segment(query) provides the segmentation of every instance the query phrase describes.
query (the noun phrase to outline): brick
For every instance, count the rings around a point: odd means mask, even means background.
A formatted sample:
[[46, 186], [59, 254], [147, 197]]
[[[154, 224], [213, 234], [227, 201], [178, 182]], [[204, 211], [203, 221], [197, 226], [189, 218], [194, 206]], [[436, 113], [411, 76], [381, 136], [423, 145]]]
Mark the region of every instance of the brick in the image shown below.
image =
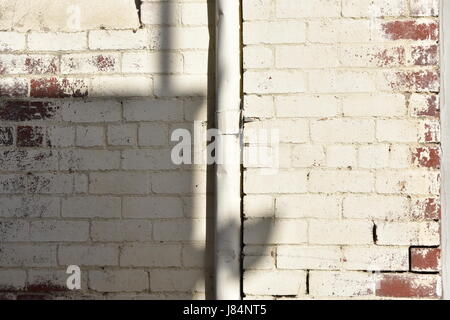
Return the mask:
[[30, 228], [29, 223], [24, 220], [0, 220], [0, 235], [1, 233], [0, 240], [3, 242], [18, 242], [29, 241], [30, 237], [29, 238]]
[[120, 102], [108, 100], [93, 100], [89, 101], [76, 101], [66, 102], [62, 107], [62, 116], [64, 121], [72, 122], [87, 123], [108, 122], [119, 121], [121, 118], [121, 106]]
[[268, 270], [268, 272], [273, 269], [275, 268], [275, 258], [270, 256], [256, 257], [258, 256], [248, 256], [244, 258], [243, 264], [244, 270]]
[[410, 0], [410, 8], [411, 16], [423, 17], [424, 16], [437, 16], [439, 13], [439, 1], [437, 0]]
[[335, 119], [331, 120], [320, 120], [311, 122], [311, 136], [313, 141], [322, 142], [372, 142], [375, 137], [375, 123], [371, 120], [361, 120], [339, 119]]
[[441, 206], [439, 198], [430, 198], [427, 197], [423, 198], [416, 198], [412, 199], [411, 208], [411, 214], [414, 219], [423, 220], [423, 219], [428, 220], [439, 220], [441, 217]]
[[315, 297], [367, 297], [372, 296], [375, 292], [375, 282], [372, 275], [368, 273], [358, 272], [327, 271], [311, 271], [309, 277], [310, 296]]
[[251, 139], [256, 139], [262, 135], [268, 139], [268, 144], [271, 139], [277, 136], [280, 142], [289, 143], [301, 143], [309, 141], [308, 126], [308, 122], [302, 119], [279, 119], [281, 120], [256, 121], [245, 124], [246, 134], [244, 138], [246, 142], [255, 143]]
[[45, 132], [42, 127], [30, 126], [17, 126], [16, 141], [18, 147], [43, 147], [46, 143]]
[[335, 70], [322, 70], [318, 71], [309, 71], [309, 91], [316, 93], [349, 93], [372, 92], [376, 91], [376, 83], [373, 75], [368, 72], [361, 71]]
[[343, 247], [344, 267], [347, 270], [357, 270], [380, 271], [405, 271], [409, 270], [409, 251], [407, 247], [385, 247], [372, 246], [368, 247]]
[[97, 76], [90, 79], [90, 96], [95, 97], [142, 97], [151, 96], [153, 93], [153, 82], [151, 78], [142, 76], [130, 76], [126, 77], [120, 76]]
[[118, 54], [69, 54], [61, 56], [61, 74], [81, 74], [104, 73], [110, 73], [119, 72], [120, 68], [120, 58]]
[[325, 195], [307, 194], [309, 195], [288, 195], [278, 196], [276, 199], [276, 209], [275, 216], [279, 218], [324, 218], [328, 219], [339, 218], [342, 210], [341, 199], [340, 197], [327, 196]]
[[324, 147], [319, 145], [295, 145], [292, 150], [292, 166], [295, 168], [299, 167], [302, 168], [315, 167], [319, 167], [324, 165], [326, 160], [325, 151]]
[[154, 292], [172, 292], [176, 291], [183, 292], [204, 292], [205, 288], [204, 271], [195, 269], [189, 270], [173, 270], [155, 269], [150, 271], [150, 289]]
[[262, 94], [275, 93], [301, 93], [306, 91], [306, 76], [304, 72], [298, 71], [270, 71], [258, 72], [248, 71], [244, 73], [244, 91], [250, 93]]
[[410, 53], [409, 60], [411, 64], [419, 66], [429, 66], [438, 65], [439, 61], [439, 49], [437, 45], [430, 45], [428, 46], [413, 46]]
[[249, 0], [242, 3], [243, 8], [243, 17], [244, 21], [253, 20], [266, 20], [272, 17], [274, 17], [275, 13], [275, 4], [273, 0]]
[[207, 262], [207, 251], [205, 247], [205, 244], [190, 244], [186, 245], [183, 245], [182, 251], [181, 256], [182, 254], [182, 265], [185, 267], [204, 267]]
[[1, 32], [0, 49], [0, 51], [17, 51], [24, 50], [26, 45], [26, 34], [24, 33], [12, 32]]
[[409, 101], [411, 115], [416, 116], [422, 116], [439, 117], [440, 111], [439, 98], [437, 95], [423, 94], [425, 95], [419, 94], [412, 94]]
[[173, 99], [169, 100], [157, 99], [142, 99], [138, 100], [128, 100], [124, 102], [124, 118], [128, 121], [174, 121], [183, 119], [183, 115], [182, 102]]
[[436, 172], [431, 172], [423, 170], [407, 171], [391, 171], [378, 173], [376, 179], [376, 188], [377, 192], [387, 194], [395, 193], [410, 194], [439, 194], [439, 174]]
[[244, 189], [247, 194], [260, 193], [266, 194], [281, 193], [305, 193], [307, 189], [306, 182], [307, 184], [307, 171], [289, 171], [285, 172], [281, 171], [274, 175], [266, 175], [266, 176], [258, 174], [258, 171], [250, 170], [246, 170], [244, 177]]
[[21, 270], [0, 270], [0, 290], [3, 291], [15, 291], [24, 289], [27, 275], [25, 271]]
[[420, 121], [418, 125], [419, 129], [418, 138], [419, 142], [424, 143], [435, 143], [440, 142], [440, 122], [436, 120], [422, 120], [424, 121]]
[[403, 298], [436, 298], [441, 296], [440, 276], [434, 275], [402, 274], [383, 274], [377, 279], [376, 295], [380, 297]]
[[167, 97], [190, 96], [194, 96], [207, 97], [207, 82], [208, 80], [206, 75], [180, 75], [163, 75], [154, 77], [155, 96], [160, 97]]
[[297, 95], [293, 96], [275, 96], [275, 102], [277, 117], [332, 117], [338, 115], [338, 105], [339, 101], [335, 96], [329, 95]]
[[142, 149], [140, 150], [127, 150], [123, 152], [123, 156], [122, 167], [126, 170], [162, 170], [175, 169], [176, 167], [171, 160], [171, 149]]
[[127, 245], [122, 248], [120, 258], [120, 266], [146, 267], [177, 267], [181, 266], [181, 247], [178, 245], [166, 245], [168, 244], [160, 245], [135, 244], [133, 245]]
[[439, 147], [418, 147], [413, 149], [412, 160], [414, 165], [418, 167], [438, 169], [440, 168], [440, 162], [441, 152]]
[[436, 21], [429, 20], [417, 21], [410, 20], [408, 21], [393, 21], [385, 22], [381, 23], [381, 29], [386, 39], [393, 40], [438, 40], [439, 31], [439, 27]]
[[361, 146], [358, 150], [358, 154], [359, 166], [362, 168], [369, 168], [367, 169], [389, 167], [390, 158], [392, 149], [389, 145], [381, 144], [379, 145], [375, 145]]
[[[146, 173], [138, 172], [107, 172], [103, 173], [92, 173], [90, 176], [90, 180], [89, 189], [91, 193], [96, 194], [146, 194], [149, 189], [149, 181]], [[116, 182], [118, 181], [122, 182], [119, 184]]]
[[268, 218], [273, 218], [275, 209], [275, 202], [274, 198], [270, 195], [248, 195], [243, 198], [244, 204], [244, 213], [245, 217]]
[[397, 71], [391, 69], [381, 73], [380, 76], [379, 85], [381, 90], [391, 91], [412, 92], [439, 92], [440, 83], [439, 78], [441, 75], [434, 70], [429, 70], [425, 69], [416, 71], [411, 71], [407, 70]]
[[307, 242], [307, 230], [308, 226], [307, 222], [303, 220], [285, 219], [249, 219], [244, 221], [244, 243], [247, 244], [301, 244]]
[[[161, 50], [193, 49], [208, 49], [210, 38], [209, 30], [207, 26], [184, 26], [182, 27], [164, 27], [155, 29], [151, 31], [151, 48]], [[164, 36], [170, 34], [170, 37]]]
[[88, 95], [89, 88], [84, 79], [56, 78], [42, 78], [40, 79], [31, 79], [30, 84], [30, 96], [34, 98], [49, 98], [84, 97]]
[[59, 60], [57, 56], [51, 55], [2, 55], [0, 58], [0, 73], [5, 74], [54, 74], [58, 72], [59, 68]]
[[369, 42], [371, 38], [372, 29], [370, 20], [342, 19], [335, 19], [331, 20], [318, 20], [309, 22], [307, 36], [308, 40], [313, 43], [352, 43]]
[[3, 194], [23, 193], [26, 189], [26, 180], [24, 176], [16, 175], [6, 175], [2, 174], [1, 176], [0, 174], [0, 193]]
[[410, 146], [406, 145], [392, 144], [390, 147], [390, 157], [389, 166], [392, 168], [404, 169], [411, 168], [411, 153]]
[[405, 52], [405, 48], [401, 46], [360, 45], [358, 46], [352, 45], [350, 46], [343, 46], [339, 51], [339, 59], [342, 66], [353, 67], [378, 67], [380, 68], [402, 66], [406, 64]]
[[3, 78], [1, 79], [0, 80], [0, 97], [27, 97], [28, 95], [28, 80], [19, 78]]
[[146, 290], [149, 288], [149, 279], [148, 272], [136, 269], [123, 269], [119, 270], [109, 270], [99, 271], [95, 270], [89, 271], [89, 287], [93, 290], [101, 292], [138, 292]]
[[60, 200], [56, 197], [34, 197], [28, 196], [24, 197], [16, 196], [15, 197], [5, 198], [0, 198], [0, 217], [27, 218], [39, 218], [54, 217], [59, 216], [60, 208]]
[[272, 48], [263, 46], [245, 46], [244, 49], [244, 67], [249, 69], [268, 68], [273, 66], [274, 62], [274, 53]]
[[35, 101], [10, 100], [3, 103], [0, 109], [0, 119], [4, 121], [19, 121], [42, 120], [53, 119], [56, 115], [58, 107], [49, 102]]
[[280, 0], [276, 2], [276, 18], [292, 18], [297, 19], [301, 18], [318, 17], [322, 18], [327, 17], [341, 17], [341, 6], [340, 1], [334, 0], [329, 0], [307, 1], [306, 2], [293, 0]]
[[149, 48], [150, 44], [150, 35], [147, 29], [141, 29], [136, 31], [130, 30], [94, 30], [89, 32], [89, 48], [93, 50], [112, 50], [135, 49], [145, 49]]
[[106, 138], [105, 135], [104, 128], [99, 126], [76, 126], [76, 146], [87, 147], [104, 146]]
[[121, 215], [121, 202], [120, 198], [116, 197], [70, 197], [62, 200], [62, 216], [72, 218], [119, 218]]
[[206, 3], [188, 3], [182, 5], [181, 10], [181, 20], [183, 24], [188, 25], [207, 25], [208, 21], [208, 8]]
[[153, 197], [125, 197], [123, 200], [123, 213], [124, 217], [129, 218], [138, 218], [136, 219], [145, 218], [149, 219], [154, 218], [168, 218], [183, 217], [183, 209], [182, 202], [179, 198], [171, 197]]
[[348, 195], [344, 197], [343, 206], [343, 214], [345, 218], [353, 219], [382, 220], [396, 221], [397, 220], [408, 220], [410, 217], [409, 209], [410, 210], [409, 202], [406, 197], [394, 196], [366, 195]]
[[149, 73], [153, 74], [158, 73], [179, 73], [183, 72], [183, 56], [178, 53], [164, 53], [164, 59], [168, 59], [163, 65], [161, 62], [161, 53], [143, 52], [128, 52], [123, 54], [122, 59], [122, 72], [134, 74], [135, 73]]
[[306, 272], [304, 271], [277, 270], [272, 272], [262, 271], [246, 271], [244, 274], [244, 294], [265, 295], [279, 295], [300, 296], [304, 296], [306, 293]]
[[83, 50], [87, 49], [87, 36], [85, 32], [62, 33], [42, 32], [32, 32], [28, 34], [28, 49], [32, 51], [68, 51]]
[[334, 246], [279, 246], [277, 250], [277, 268], [282, 269], [287, 269], [308, 270], [312, 269], [317, 270], [337, 270], [341, 268], [343, 256], [340, 247]]
[[[295, 46], [289, 45], [291, 46], [276, 46], [276, 68], [331, 68], [339, 66], [339, 58], [336, 53], [337, 49], [335, 46], [323, 45]], [[246, 59], [245, 55], [243, 59]]]
[[376, 17], [396, 17], [403, 16], [407, 15], [407, 9], [408, 7], [407, 0], [378, 0], [374, 1], [368, 0], [344, 0], [342, 6], [342, 12], [344, 17], [367, 17], [371, 18]]
[[3, 171], [40, 171], [57, 170], [58, 166], [57, 153], [51, 150], [50, 151], [44, 150], [25, 150], [11, 150], [0, 152], [0, 159], [2, 166]]
[[65, 265], [94, 266], [117, 266], [119, 262], [119, 251], [118, 247], [114, 246], [98, 245], [63, 245], [59, 246], [58, 253], [58, 260], [60, 264]]
[[309, 236], [308, 234], [309, 243], [314, 244], [330, 245], [371, 244], [373, 243], [373, 235], [372, 233], [373, 225], [370, 221], [352, 220], [346, 220], [342, 221], [336, 220], [312, 220], [309, 224]]
[[304, 43], [306, 40], [306, 25], [304, 22], [296, 21], [280, 21], [278, 22], [244, 22], [243, 31], [244, 33], [243, 38], [244, 44], [252, 44], [265, 43], [269, 44], [292, 43]]
[[[177, 23], [180, 18], [180, 16], [177, 4], [168, 3], [148, 2], [142, 3], [140, 8], [141, 12], [141, 20], [143, 24], [150, 25], [172, 25]], [[164, 12], [170, 12], [170, 14], [161, 14]]]
[[27, 189], [29, 193], [38, 194], [68, 194], [73, 192], [73, 184], [74, 180], [72, 174], [50, 173], [44, 173], [40, 174], [29, 175], [27, 181]]
[[347, 95], [342, 97], [343, 109], [344, 116], [361, 117], [359, 116], [370, 117], [368, 116], [377, 117], [386, 117], [405, 116], [407, 111], [406, 101], [404, 95], [398, 94], [360, 94], [356, 95]]
[[0, 146], [9, 146], [13, 145], [14, 141], [13, 131], [13, 127], [0, 127]]
[[47, 128], [47, 132], [48, 140], [47, 142], [50, 147], [60, 148], [65, 147], [71, 147], [75, 145], [75, 138], [76, 132], [74, 127], [68, 127], [52, 126]]
[[435, 222], [381, 222], [377, 224], [376, 232], [377, 240], [377, 244], [382, 245], [409, 245], [432, 246], [440, 244], [440, 228], [439, 223]]
[[[68, 290], [66, 283], [68, 275], [65, 268], [60, 269], [32, 269], [28, 271], [28, 277], [27, 282], [26, 291], [32, 294], [36, 293], [35, 297], [46, 297], [38, 294], [44, 293], [47, 295], [53, 295], [57, 296]], [[87, 286], [86, 285], [86, 277], [81, 276], [81, 290], [85, 290]]]
[[[183, 68], [184, 66], [183, 72], [187, 74], [207, 74], [210, 67], [208, 64], [209, 56], [210, 53], [207, 51], [187, 51], [183, 53]], [[177, 71], [181, 72], [180, 70]]]
[[206, 238], [206, 221], [203, 219], [190, 220], [180, 219], [173, 220], [159, 221], [155, 221], [153, 229], [154, 233], [154, 239], [157, 241], [204, 241]]
[[334, 171], [328, 170], [326, 171], [314, 171], [310, 172], [308, 190], [311, 192], [323, 192], [327, 193], [344, 192], [356, 192], [354, 193], [372, 192], [374, 188], [374, 174], [366, 171], [356, 171], [348, 170]]
[[56, 245], [38, 244], [9, 244], [3, 243], [0, 247], [3, 256], [0, 259], [0, 265], [3, 267], [49, 267], [57, 265], [57, 256]]
[[136, 144], [137, 140], [137, 126], [133, 124], [125, 124], [123, 125], [110, 125], [107, 130], [108, 134], [108, 144], [115, 146], [131, 146]]
[[66, 150], [60, 152], [60, 170], [105, 170], [118, 169], [120, 165], [120, 151], [96, 150], [87, 150], [80, 149], [76, 150]]
[[166, 194], [197, 194], [206, 193], [206, 173], [203, 171], [197, 171], [183, 172], [177, 171], [179, 172], [172, 172], [156, 173], [151, 175], [152, 191], [159, 194], [163, 193]]
[[156, 123], [141, 123], [138, 128], [138, 142], [140, 146], [159, 146], [168, 144], [169, 132], [167, 125]]
[[377, 120], [377, 140], [381, 142], [417, 142], [419, 138], [418, 135], [418, 123], [414, 121], [402, 120]]
[[89, 237], [89, 222], [83, 221], [67, 221], [47, 220], [45, 221], [34, 221], [30, 223], [30, 235], [31, 241], [35, 241], [39, 242], [43, 241], [48, 242], [80, 242], [87, 241]]
[[414, 247], [410, 249], [411, 251], [411, 270], [418, 272], [439, 272], [441, 269], [441, 250], [438, 248], [419, 248], [421, 247], [414, 248]]
[[91, 236], [94, 241], [105, 242], [143, 241], [150, 241], [152, 238], [152, 226], [151, 222], [142, 220], [143, 221], [133, 220], [124, 220], [116, 219], [118, 220], [98, 221], [91, 222]]
[[335, 145], [333, 146], [328, 146], [326, 152], [327, 158], [326, 162], [328, 167], [332, 167], [341, 168], [346, 167], [348, 168], [356, 166], [357, 162], [357, 151], [354, 146], [340, 145]]

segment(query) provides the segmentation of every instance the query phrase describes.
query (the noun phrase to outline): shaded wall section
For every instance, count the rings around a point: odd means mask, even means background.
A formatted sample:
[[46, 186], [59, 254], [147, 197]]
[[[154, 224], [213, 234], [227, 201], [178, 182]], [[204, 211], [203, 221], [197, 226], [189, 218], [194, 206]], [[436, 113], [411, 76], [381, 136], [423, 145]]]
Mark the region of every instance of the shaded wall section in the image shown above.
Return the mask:
[[[179, 128], [192, 129], [195, 120], [205, 129], [208, 125], [208, 104], [214, 93], [211, 53], [214, 36], [208, 23], [215, 9], [205, 1], [142, 1], [138, 2], [142, 27], [123, 27], [119, 18], [117, 27], [84, 25], [75, 30], [53, 31], [41, 26], [30, 31], [24, 26], [2, 27], [0, 34], [0, 290], [5, 299], [98, 298], [154, 299], [175, 298], [204, 298], [209, 290], [210, 278], [206, 261], [208, 186], [206, 164], [174, 166], [170, 158], [172, 130]], [[68, 291], [66, 287], [67, 265], [79, 265], [81, 269], [82, 289], [78, 291]], [[106, 12], [120, 12], [108, 1], [111, 6]], [[128, 1], [136, 15], [135, 1]], [[135, 25], [135, 17], [127, 23]], [[86, 13], [81, 5], [81, 17]]]

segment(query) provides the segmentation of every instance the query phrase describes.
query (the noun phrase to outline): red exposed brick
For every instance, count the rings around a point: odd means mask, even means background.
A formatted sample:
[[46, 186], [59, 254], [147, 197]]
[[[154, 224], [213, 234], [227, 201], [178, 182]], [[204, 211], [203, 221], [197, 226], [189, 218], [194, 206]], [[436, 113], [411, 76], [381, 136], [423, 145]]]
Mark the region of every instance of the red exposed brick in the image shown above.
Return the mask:
[[413, 152], [412, 157], [413, 164], [419, 167], [422, 167], [438, 169], [440, 168], [440, 148], [438, 147], [417, 147], [419, 148], [415, 148]]
[[413, 46], [412, 49], [411, 53], [412, 63], [415, 65], [423, 66], [436, 65], [438, 64], [438, 46], [436, 45], [432, 45], [430, 46]]
[[434, 298], [438, 297], [437, 291], [438, 287], [438, 278], [424, 278], [423, 275], [409, 274], [383, 274], [377, 284], [376, 295], [380, 297], [412, 298]]
[[25, 61], [25, 70], [30, 74], [54, 74], [58, 72], [58, 58], [54, 57], [50, 59], [45, 59], [37, 57], [27, 57]]
[[439, 117], [440, 115], [440, 108], [438, 100], [438, 97], [435, 95], [431, 95], [427, 97], [426, 102], [426, 108], [414, 110], [415, 115], [418, 116], [422, 116]]
[[441, 252], [439, 248], [412, 248], [410, 253], [411, 257], [411, 267], [412, 271], [423, 272], [438, 272], [440, 269], [440, 254]]
[[93, 65], [97, 67], [100, 72], [114, 71], [115, 63], [116, 63], [115, 58], [110, 56], [98, 55], [92, 61]]
[[58, 108], [53, 105], [49, 102], [33, 101], [22, 101], [13, 100], [7, 101], [0, 107], [0, 120], [7, 121], [22, 121], [39, 120], [52, 119], [54, 116]]
[[13, 145], [13, 128], [11, 127], [0, 127], [0, 146], [9, 146]]
[[439, 89], [439, 75], [436, 71], [427, 70], [425, 71], [410, 71], [396, 72], [393, 80], [389, 84], [391, 88], [398, 91], [419, 92], [428, 91], [433, 92], [437, 92]]
[[28, 95], [28, 83], [26, 80], [20, 79], [7, 78], [3, 79], [0, 79], [0, 97], [27, 97]]
[[79, 79], [67, 79], [48, 78], [44, 79], [35, 79], [31, 80], [31, 96], [38, 98], [54, 98], [77, 97], [83, 97], [88, 95], [88, 89], [86, 85], [83, 80]]
[[438, 40], [439, 27], [437, 22], [422, 23], [418, 23], [415, 21], [390, 21], [392, 22], [387, 22], [382, 25], [382, 28], [387, 37], [392, 40]]
[[424, 135], [423, 135], [425, 142], [430, 143], [439, 141], [439, 128], [435, 125], [433, 125], [429, 123], [425, 123], [423, 127], [423, 129]]
[[26, 126], [17, 126], [17, 147], [42, 147], [44, 144], [44, 135], [45, 137], [44, 131], [42, 127]]
[[402, 47], [398, 47], [391, 50], [387, 49], [382, 50], [373, 56], [376, 60], [379, 67], [393, 66], [398, 65], [403, 65], [405, 62], [404, 55], [405, 57], [405, 49]]
[[440, 219], [441, 213], [441, 207], [440, 202], [438, 198], [427, 198], [425, 199], [416, 200], [413, 204], [413, 207], [414, 219], [439, 220]]

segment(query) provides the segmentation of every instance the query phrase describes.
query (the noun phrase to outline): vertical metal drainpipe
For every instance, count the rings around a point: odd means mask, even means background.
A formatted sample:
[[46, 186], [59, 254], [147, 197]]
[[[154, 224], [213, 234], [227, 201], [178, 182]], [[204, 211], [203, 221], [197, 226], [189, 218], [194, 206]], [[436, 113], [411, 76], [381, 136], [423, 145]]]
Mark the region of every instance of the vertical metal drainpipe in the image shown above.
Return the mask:
[[240, 273], [241, 235], [241, 177], [240, 162], [241, 158], [240, 135], [241, 101], [241, 66], [240, 43], [240, 0], [216, 0], [216, 119], [216, 123], [219, 133], [216, 142], [216, 177], [215, 194], [216, 198], [215, 209], [215, 298], [219, 300], [236, 300], [241, 299], [240, 286], [241, 277]]

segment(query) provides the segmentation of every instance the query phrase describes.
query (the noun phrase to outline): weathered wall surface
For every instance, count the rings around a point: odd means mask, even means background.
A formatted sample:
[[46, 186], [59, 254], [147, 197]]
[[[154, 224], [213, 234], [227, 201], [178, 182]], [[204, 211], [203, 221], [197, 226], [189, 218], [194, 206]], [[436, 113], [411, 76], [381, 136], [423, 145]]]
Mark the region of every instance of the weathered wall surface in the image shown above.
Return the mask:
[[[258, 128], [279, 127], [281, 143], [280, 153], [281, 169], [277, 175], [261, 175], [259, 169], [246, 164], [244, 183], [244, 211], [245, 217], [244, 242], [244, 292], [247, 298], [292, 298], [296, 299], [321, 298], [440, 298], [439, 233], [439, 182], [440, 148], [439, 144], [438, 1], [404, 0], [244, 0], [243, 4], [244, 14], [244, 80], [246, 131]], [[260, 229], [248, 230], [252, 225], [258, 225]]]
[[[3, 298], [68, 298], [74, 295], [95, 298], [201, 298], [205, 296], [206, 182], [205, 166], [174, 166], [170, 159], [170, 133], [173, 129], [192, 126], [194, 119], [206, 125], [207, 105], [207, 81], [209, 38], [207, 4], [205, 0], [143, 1], [141, 9], [142, 28], [134, 29], [137, 17], [133, 1], [89, 1], [89, 10], [109, 4], [105, 12], [110, 19], [108, 23], [96, 16], [86, 19], [86, 1], [80, 1], [82, 22], [75, 31], [64, 27], [64, 21], [51, 19], [59, 7], [39, 11], [40, 17], [24, 7], [3, 12], [0, 37], [0, 289]], [[67, 292], [65, 271], [68, 265], [80, 265], [82, 273], [82, 292]], [[14, 13], [22, 13], [27, 16], [23, 23], [14, 18]], [[131, 12], [130, 20], [123, 21], [125, 12]], [[31, 1], [38, 7], [47, 1]], [[115, 18], [110, 16], [114, 11], [122, 14]]]

